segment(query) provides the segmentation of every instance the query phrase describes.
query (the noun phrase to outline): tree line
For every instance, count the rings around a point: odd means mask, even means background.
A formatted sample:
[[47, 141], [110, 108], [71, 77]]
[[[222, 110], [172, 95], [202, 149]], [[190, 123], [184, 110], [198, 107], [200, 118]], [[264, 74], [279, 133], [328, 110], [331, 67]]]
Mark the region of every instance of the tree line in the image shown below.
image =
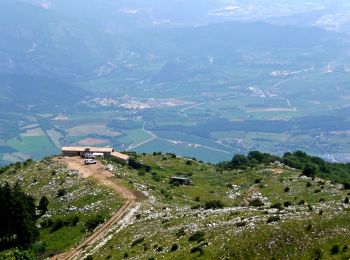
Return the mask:
[[36, 213], [37, 207], [36, 208], [34, 198], [25, 194], [21, 189], [18, 183], [12, 187], [7, 183], [4, 185], [0, 186], [0, 251], [10, 249], [14, 247], [17, 247], [25, 249], [30, 247], [39, 237], [39, 231], [36, 224], [38, 217]]
[[218, 168], [222, 170], [228, 170], [239, 169], [244, 170], [249, 168], [253, 168], [259, 165], [268, 165], [272, 163], [278, 162], [295, 169], [301, 170], [303, 175], [310, 177], [319, 177], [350, 186], [350, 163], [333, 163], [326, 161], [319, 157], [309, 155], [302, 151], [288, 152], [281, 157], [267, 153], [263, 153], [258, 151], [250, 151], [247, 155], [239, 154], [234, 155], [231, 161], [222, 162], [217, 165]]

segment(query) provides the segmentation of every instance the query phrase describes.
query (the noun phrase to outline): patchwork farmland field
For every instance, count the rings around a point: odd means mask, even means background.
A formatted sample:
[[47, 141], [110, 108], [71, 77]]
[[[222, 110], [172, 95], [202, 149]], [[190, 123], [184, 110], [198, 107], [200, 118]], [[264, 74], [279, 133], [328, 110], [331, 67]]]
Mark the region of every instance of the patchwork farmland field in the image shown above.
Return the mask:
[[[19, 119], [25, 122], [12, 133], [3, 128], [3, 135], [8, 136], [3, 147], [9, 147], [15, 150], [8, 153], [3, 148], [2, 163], [18, 159], [16, 152], [20, 152], [19, 158], [30, 156], [37, 158], [50, 154], [57, 153], [60, 145], [113, 146], [120, 150], [130, 149], [141, 152], [151, 152], [156, 151], [171, 152], [197, 158], [206, 161], [215, 162], [230, 159], [234, 153], [244, 153], [250, 150], [258, 150], [280, 154], [293, 150], [302, 150], [331, 159], [343, 158], [350, 150], [347, 131], [350, 131], [349, 100], [343, 97], [350, 96], [350, 79], [348, 74], [339, 70], [332, 73], [324, 73], [321, 67], [298, 76], [272, 77], [268, 69], [252, 78], [246, 76], [250, 74], [257, 74], [256, 70], [248, 69], [239, 77], [239, 69], [233, 73], [238, 76], [218, 84], [214, 90], [210, 85], [198, 85], [194, 88], [186, 88], [186, 92], [178, 92], [183, 86], [172, 83], [163, 87], [163, 93], [157, 88], [151, 89], [151, 85], [134, 86], [137, 90], [122, 89], [128, 96], [118, 97], [120, 89], [104, 89], [110, 91], [109, 99], [104, 99], [104, 93], [95, 93], [100, 97], [98, 102], [109, 102], [108, 106], [98, 103], [93, 103], [95, 108], [82, 112], [77, 108], [64, 114], [63, 120], [58, 120], [57, 115], [45, 116], [41, 115], [31, 116], [18, 114]], [[182, 100], [186, 103], [173, 106], [155, 106], [157, 96], [161, 96], [160, 105], [167, 98]], [[99, 89], [103, 91], [105, 82], [112, 85], [116, 78], [112, 77], [94, 81], [93, 85], [101, 84]], [[124, 107], [129, 101], [131, 105], [129, 109]], [[303, 89], [307, 89], [307, 94], [302, 94]], [[86, 99], [85, 104], [91, 104]], [[135, 103], [138, 108], [133, 108]]]

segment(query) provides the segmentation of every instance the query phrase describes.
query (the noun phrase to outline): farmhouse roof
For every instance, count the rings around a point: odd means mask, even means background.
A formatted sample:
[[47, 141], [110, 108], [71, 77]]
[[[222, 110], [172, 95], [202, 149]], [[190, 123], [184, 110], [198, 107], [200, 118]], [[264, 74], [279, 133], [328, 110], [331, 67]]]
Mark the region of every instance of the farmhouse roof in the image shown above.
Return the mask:
[[65, 151], [68, 152], [88, 152], [105, 153], [111, 153], [115, 150], [113, 148], [105, 147], [62, 147], [61, 149], [64, 153]]

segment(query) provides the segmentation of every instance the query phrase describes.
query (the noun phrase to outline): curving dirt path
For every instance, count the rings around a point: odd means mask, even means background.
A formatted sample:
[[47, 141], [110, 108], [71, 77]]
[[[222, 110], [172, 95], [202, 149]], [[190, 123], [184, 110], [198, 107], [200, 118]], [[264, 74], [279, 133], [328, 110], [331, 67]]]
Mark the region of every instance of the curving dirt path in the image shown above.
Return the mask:
[[124, 205], [116, 211], [108, 221], [101, 226], [92, 234], [73, 249], [69, 251], [51, 258], [53, 260], [64, 260], [73, 259], [79, 256], [80, 253], [88, 246], [92, 244], [104, 235], [106, 231], [119, 221], [124, 215], [133, 205], [135, 201], [142, 198], [139, 194], [129, 189], [121, 184], [115, 179], [113, 174], [106, 170], [104, 166], [99, 162], [93, 165], [84, 165], [83, 160], [78, 157], [73, 157], [69, 158], [65, 158], [58, 160], [68, 165], [70, 169], [78, 171], [81, 176], [85, 178], [92, 178], [97, 182], [113, 189], [117, 193], [122, 195], [126, 200]]

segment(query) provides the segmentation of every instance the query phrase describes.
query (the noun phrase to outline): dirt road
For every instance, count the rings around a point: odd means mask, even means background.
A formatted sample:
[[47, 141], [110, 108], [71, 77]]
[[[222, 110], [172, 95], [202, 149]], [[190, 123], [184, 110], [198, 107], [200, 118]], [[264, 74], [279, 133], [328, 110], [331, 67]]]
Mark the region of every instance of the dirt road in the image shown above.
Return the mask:
[[97, 182], [113, 189], [117, 193], [123, 196], [126, 200], [124, 205], [114, 213], [110, 219], [96, 230], [93, 234], [80, 243], [80, 244], [70, 251], [53, 257], [50, 259], [57, 260], [64, 260], [73, 259], [79, 256], [80, 253], [88, 246], [92, 244], [104, 235], [106, 231], [119, 221], [124, 215], [133, 205], [139, 195], [134, 192], [126, 187], [122, 185], [115, 179], [113, 174], [106, 170], [104, 166], [99, 162], [93, 165], [84, 165], [83, 160], [78, 157], [73, 157], [69, 158], [59, 159], [64, 163], [66, 163], [69, 168], [73, 170], [77, 170], [82, 177], [87, 178], [92, 178]]

